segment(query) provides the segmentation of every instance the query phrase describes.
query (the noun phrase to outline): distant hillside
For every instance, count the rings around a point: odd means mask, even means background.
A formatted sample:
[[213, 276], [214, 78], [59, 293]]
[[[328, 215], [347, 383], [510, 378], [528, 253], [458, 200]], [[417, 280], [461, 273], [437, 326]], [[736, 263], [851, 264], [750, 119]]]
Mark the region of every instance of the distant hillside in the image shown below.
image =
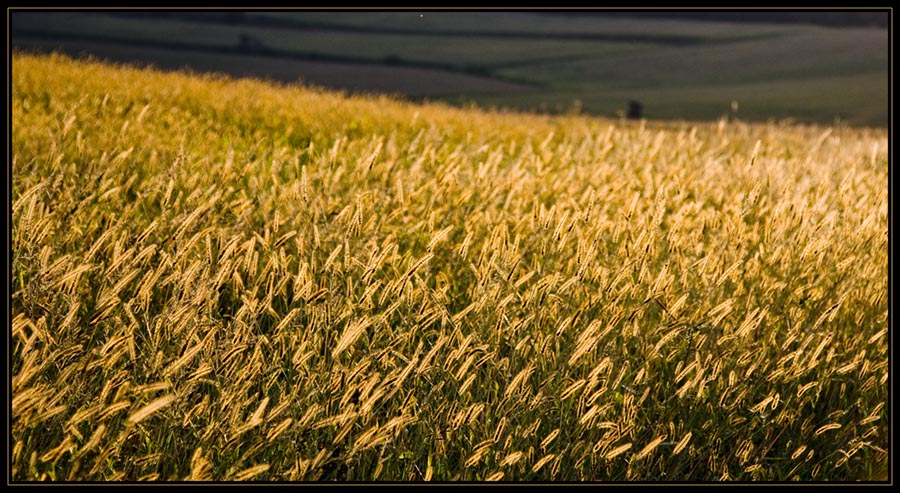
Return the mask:
[[804, 24], [834, 27], [875, 27], [887, 29], [890, 17], [888, 10], [874, 11], [805, 11], [780, 10], [776, 11], [617, 11], [588, 11], [546, 12], [552, 15], [575, 16], [593, 15], [611, 18], [640, 18], [721, 22], [753, 23], [768, 24]]
[[[642, 104], [644, 118], [707, 121], [724, 117], [748, 121], [786, 120], [885, 127], [888, 121], [888, 31], [863, 25], [865, 21], [887, 20], [887, 12], [864, 11], [848, 12], [703, 12], [681, 11], [658, 12], [586, 11], [321, 11], [306, 10], [274, 11], [177, 10], [169, 11], [39, 11], [13, 10], [9, 16], [10, 44], [14, 50], [45, 53], [55, 51], [77, 57], [87, 54], [106, 60], [174, 70], [184, 69], [321, 86], [358, 93], [372, 92], [443, 101], [453, 104], [511, 108], [546, 113], [578, 112], [609, 117], [624, 116], [631, 100]], [[840, 29], [821, 27], [828, 23], [845, 27]]]

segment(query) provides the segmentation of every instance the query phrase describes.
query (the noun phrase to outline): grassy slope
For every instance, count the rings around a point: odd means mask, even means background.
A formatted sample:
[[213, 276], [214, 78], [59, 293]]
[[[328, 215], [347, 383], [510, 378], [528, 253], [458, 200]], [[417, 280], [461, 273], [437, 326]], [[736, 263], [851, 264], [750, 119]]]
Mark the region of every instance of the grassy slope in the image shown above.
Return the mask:
[[[642, 33], [711, 38], [750, 36], [780, 32], [784, 27], [769, 25], [746, 25], [727, 23], [674, 22], [663, 20], [607, 19], [596, 17], [560, 17], [521, 12], [423, 12], [364, 13], [356, 12], [297, 12], [285, 14], [299, 20], [365, 27], [433, 29], [471, 31], [554, 33], [560, 32], [579, 33], [611, 33], [624, 35]], [[281, 14], [253, 13], [254, 16], [268, 16]]]
[[[460, 73], [413, 67], [393, 67], [355, 63], [327, 62], [304, 60], [287, 60], [255, 56], [200, 52], [184, 50], [169, 50], [150, 47], [133, 47], [107, 43], [80, 42], [67, 43], [64, 49], [60, 50], [56, 41], [40, 39], [29, 41], [29, 51], [44, 48], [46, 52], [55, 51], [79, 57], [86, 53], [105, 60], [141, 66], [148, 65], [165, 70], [179, 70], [188, 69], [194, 72], [223, 74], [235, 77], [264, 77], [270, 80], [287, 83], [302, 82], [306, 84], [327, 87], [338, 87], [351, 92], [394, 94], [417, 98], [477, 93], [482, 94], [500, 93], [509, 94], [530, 90], [529, 86]], [[142, 63], [135, 64], [135, 58], [141, 59]]]
[[17, 55], [12, 64], [12, 479], [486, 480], [841, 480], [882, 478], [888, 429], [887, 400], [887, 141], [884, 131], [719, 123], [694, 126], [500, 114], [410, 104], [208, 77], [200, 78]]
[[[75, 34], [84, 32], [148, 41], [189, 40], [206, 46], [235, 47], [238, 33], [250, 33], [271, 47], [290, 52], [354, 58], [381, 63], [392, 58], [420, 64], [439, 64], [449, 68], [538, 85], [530, 90], [521, 87], [499, 95], [493, 80], [473, 78], [457, 86], [437, 83], [446, 72], [399, 70], [395, 78], [397, 91], [403, 92], [414, 86], [413, 95], [441, 96], [453, 101], [466, 100], [524, 108], [564, 109], [579, 99], [585, 112], [614, 116], [630, 98], [644, 101], [650, 118], [714, 119], [730, 112], [731, 101], [738, 100], [744, 109], [734, 116], [754, 121], [787, 118], [830, 123], [836, 118], [855, 125], [884, 125], [887, 120], [886, 31], [874, 29], [835, 29], [807, 26], [716, 23], [690, 21], [569, 18], [522, 13], [479, 13], [430, 12], [360, 13], [297, 12], [282, 14], [299, 22], [364, 28], [502, 33], [618, 34], [624, 42], [577, 40], [407, 35], [192, 22], [188, 13], [179, 19], [128, 18], [86, 13], [38, 14], [18, 11], [13, 17], [13, 27]], [[262, 60], [252, 69], [280, 74], [289, 67], [311, 82], [356, 89], [372, 78], [374, 90], [386, 88], [377, 65], [327, 71], [327, 64], [309, 65]], [[679, 45], [638, 42], [631, 38], [650, 35], [683, 37], [700, 40], [699, 44]], [[223, 72], [237, 64], [238, 60], [205, 61]], [[264, 19], [275, 14], [254, 12], [249, 18]]]
[[21, 29], [44, 29], [67, 34], [92, 33], [145, 41], [190, 40], [200, 45], [221, 47], [237, 45], [239, 32], [252, 35], [274, 48], [297, 52], [347, 55], [379, 62], [390, 56], [400, 56], [405, 59], [422, 62], [442, 61], [452, 65], [478, 65], [489, 66], [499, 63], [509, 63], [541, 57], [570, 56], [614, 52], [621, 46], [617, 43], [553, 40], [494, 39], [487, 42], [478, 38], [431, 39], [406, 35], [345, 32], [336, 33], [325, 30], [292, 29], [281, 27], [241, 26], [222, 24], [190, 22], [190, 18], [169, 20], [133, 18], [86, 13], [61, 13], [49, 16], [43, 14], [23, 12], [16, 14], [14, 26]]
[[[625, 37], [647, 34], [706, 38], [708, 44], [670, 46], [648, 43], [594, 43], [593, 52], [567, 51], [546, 43], [547, 50], [537, 50], [522, 43], [521, 63], [509, 68], [501, 61], [492, 73], [506, 78], [541, 83], [545, 108], [568, 108], [573, 100], [580, 100], [585, 111], [613, 116], [630, 98], [645, 101], [651, 118], [713, 119], [729, 113], [731, 100], [743, 102], [744, 110], [733, 116], [758, 121], [773, 118], [791, 118], [801, 121], [831, 122], [835, 117], [856, 125], [884, 125], [887, 120], [887, 36], [885, 30], [852, 28], [838, 29], [798, 25], [739, 24], [723, 22], [552, 17], [523, 13], [501, 15], [442, 12], [423, 14], [413, 12], [376, 15], [354, 13], [293, 13], [297, 19], [329, 23], [394, 28], [416, 26], [427, 29], [515, 32], [615, 33]], [[537, 109], [532, 93], [522, 92], [512, 96], [493, 95], [472, 97], [479, 102]], [[466, 50], [481, 61], [483, 50]]]

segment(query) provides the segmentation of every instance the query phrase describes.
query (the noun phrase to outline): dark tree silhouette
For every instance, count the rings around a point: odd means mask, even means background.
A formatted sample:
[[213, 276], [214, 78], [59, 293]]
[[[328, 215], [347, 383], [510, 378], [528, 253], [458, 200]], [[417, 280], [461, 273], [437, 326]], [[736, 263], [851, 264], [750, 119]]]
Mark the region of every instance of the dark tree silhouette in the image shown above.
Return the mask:
[[641, 119], [643, 115], [643, 105], [637, 101], [632, 100], [628, 102], [628, 109], [626, 115], [628, 119]]

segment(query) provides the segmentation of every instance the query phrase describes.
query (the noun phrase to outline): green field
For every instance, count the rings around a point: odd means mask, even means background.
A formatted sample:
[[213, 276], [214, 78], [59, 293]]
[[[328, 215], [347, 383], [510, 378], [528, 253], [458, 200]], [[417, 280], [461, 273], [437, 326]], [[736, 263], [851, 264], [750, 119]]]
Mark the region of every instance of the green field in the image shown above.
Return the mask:
[[[13, 12], [11, 19], [13, 47], [47, 50], [57, 47], [73, 55], [83, 50], [118, 61], [134, 60], [169, 68], [175, 63], [236, 75], [242, 73], [358, 91], [374, 91], [440, 99], [455, 103], [475, 103], [560, 113], [576, 108], [591, 114], [617, 116], [631, 99], [643, 102], [648, 119], [714, 120], [724, 116], [751, 121], [786, 120], [832, 124], [837, 121], [853, 125], [886, 126], [888, 115], [887, 30], [872, 28], [832, 28], [795, 24], [764, 24], [558, 16], [518, 12], [294, 12], [247, 12], [238, 21], [225, 19], [225, 14], [179, 12], [166, 17], [90, 12]], [[253, 37], [272, 53], [266, 55], [236, 52], [241, 34]], [[738, 102], [738, 112], [732, 111], [732, 101]]]
[[778, 123], [625, 121], [581, 115], [551, 116], [426, 104], [203, 74], [168, 73], [15, 52], [11, 58], [10, 481], [34, 481], [508, 482], [888, 482], [890, 452], [888, 246], [888, 135], [884, 129]]

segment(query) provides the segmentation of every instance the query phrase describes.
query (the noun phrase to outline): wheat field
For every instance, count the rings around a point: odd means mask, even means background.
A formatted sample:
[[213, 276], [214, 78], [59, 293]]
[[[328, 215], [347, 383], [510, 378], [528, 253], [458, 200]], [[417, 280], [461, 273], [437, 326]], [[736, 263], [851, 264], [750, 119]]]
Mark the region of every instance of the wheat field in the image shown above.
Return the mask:
[[94, 61], [13, 53], [11, 84], [11, 477], [13, 481], [576, 481], [879, 481], [888, 476], [888, 138], [884, 129], [711, 122], [707, 124], [613, 121], [576, 115], [555, 117], [409, 103], [383, 96], [348, 96], [315, 88], [114, 66]]

